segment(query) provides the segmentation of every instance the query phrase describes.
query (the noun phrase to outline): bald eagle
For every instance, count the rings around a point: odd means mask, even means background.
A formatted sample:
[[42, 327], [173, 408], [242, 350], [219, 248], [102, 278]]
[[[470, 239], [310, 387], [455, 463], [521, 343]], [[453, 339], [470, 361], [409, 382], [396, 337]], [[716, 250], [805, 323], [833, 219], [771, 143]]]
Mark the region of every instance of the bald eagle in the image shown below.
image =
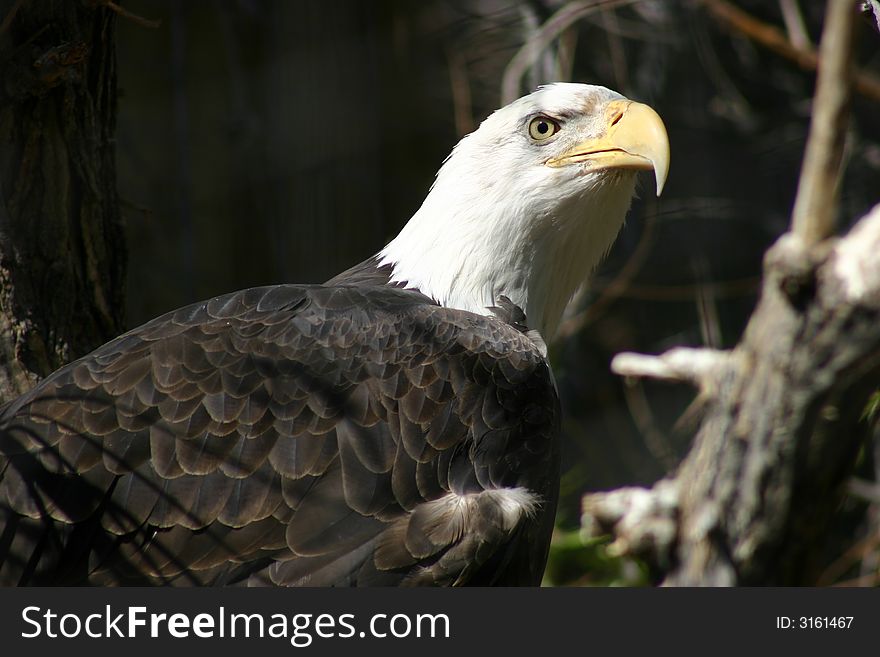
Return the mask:
[[668, 174], [669, 148], [665, 128], [655, 111], [603, 87], [562, 83], [545, 86], [495, 112], [457, 145], [442, 166], [422, 206], [393, 240], [376, 255], [321, 285], [274, 285], [219, 296], [160, 316], [56, 371], [28, 393], [0, 408], [0, 584], [473, 585], [537, 585], [546, 562], [559, 485], [558, 402], [544, 344], [555, 332], [564, 307], [616, 238], [633, 197], [638, 170], [654, 170], [658, 195]]

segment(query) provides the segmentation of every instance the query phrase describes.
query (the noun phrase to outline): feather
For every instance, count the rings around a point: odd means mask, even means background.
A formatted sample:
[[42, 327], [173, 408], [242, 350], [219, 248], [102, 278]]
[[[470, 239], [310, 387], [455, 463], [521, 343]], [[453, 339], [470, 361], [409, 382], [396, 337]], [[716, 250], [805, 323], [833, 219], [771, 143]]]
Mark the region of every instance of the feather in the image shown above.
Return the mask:
[[[390, 470], [395, 447], [389, 440], [386, 447], [391, 453], [381, 455], [372, 450], [363, 450], [366, 445], [375, 445], [381, 442], [381, 437], [374, 431], [358, 434], [350, 431], [348, 423], [342, 422], [337, 428], [337, 437], [342, 474], [342, 484], [346, 506], [365, 516], [374, 515], [386, 507], [393, 498], [392, 493]], [[382, 457], [387, 460], [387, 466], [381, 462]], [[364, 454], [368, 454], [368, 458], [373, 460], [364, 460]]]

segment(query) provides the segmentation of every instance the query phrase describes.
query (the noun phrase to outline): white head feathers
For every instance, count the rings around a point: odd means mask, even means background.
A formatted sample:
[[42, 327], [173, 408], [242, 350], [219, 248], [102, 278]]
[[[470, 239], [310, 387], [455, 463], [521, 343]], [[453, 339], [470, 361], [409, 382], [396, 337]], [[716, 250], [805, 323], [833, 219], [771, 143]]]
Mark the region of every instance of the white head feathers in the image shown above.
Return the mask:
[[548, 340], [553, 337], [565, 305], [610, 247], [620, 229], [634, 193], [636, 170], [654, 168], [661, 188], [668, 166], [668, 145], [662, 123], [653, 111], [601, 86], [561, 83], [546, 86], [491, 114], [476, 131], [461, 140], [443, 164], [425, 201], [397, 237], [379, 253], [380, 264], [392, 264], [394, 281], [403, 281], [444, 305], [483, 314], [504, 294], [525, 311], [529, 327], [536, 329]]

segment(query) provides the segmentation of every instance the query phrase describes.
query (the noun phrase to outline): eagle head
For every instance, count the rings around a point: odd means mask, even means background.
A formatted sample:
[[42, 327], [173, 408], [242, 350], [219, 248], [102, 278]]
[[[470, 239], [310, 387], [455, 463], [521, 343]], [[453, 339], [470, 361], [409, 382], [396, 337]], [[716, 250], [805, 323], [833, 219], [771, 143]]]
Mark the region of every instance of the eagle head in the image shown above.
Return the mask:
[[417, 289], [446, 306], [487, 315], [504, 295], [525, 312], [527, 325], [549, 339], [553, 337], [566, 304], [608, 250], [622, 226], [635, 191], [638, 171], [653, 171], [659, 196], [665, 183], [669, 166], [669, 142], [663, 122], [654, 110], [601, 86], [557, 82], [543, 87], [492, 113], [475, 131], [462, 139], [443, 163], [425, 201], [396, 238], [379, 253], [380, 264], [392, 266], [392, 280]]

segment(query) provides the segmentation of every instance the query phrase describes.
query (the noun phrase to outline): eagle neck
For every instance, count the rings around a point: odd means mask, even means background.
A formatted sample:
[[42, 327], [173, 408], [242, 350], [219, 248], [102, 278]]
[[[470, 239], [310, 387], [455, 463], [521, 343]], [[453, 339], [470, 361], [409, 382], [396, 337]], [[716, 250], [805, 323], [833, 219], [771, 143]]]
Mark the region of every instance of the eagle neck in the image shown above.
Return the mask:
[[525, 312], [528, 328], [538, 330], [547, 341], [552, 339], [567, 303], [607, 251], [620, 229], [634, 190], [635, 178], [630, 174], [629, 179], [570, 199], [553, 199], [553, 212], [535, 211], [543, 206], [532, 199], [494, 193], [491, 188], [469, 193], [459, 188], [452, 201], [441, 185], [444, 181], [440, 177], [422, 206], [401, 231], [378, 255], [379, 264], [392, 266], [390, 282], [418, 290], [443, 305], [485, 315], [505, 296]]

